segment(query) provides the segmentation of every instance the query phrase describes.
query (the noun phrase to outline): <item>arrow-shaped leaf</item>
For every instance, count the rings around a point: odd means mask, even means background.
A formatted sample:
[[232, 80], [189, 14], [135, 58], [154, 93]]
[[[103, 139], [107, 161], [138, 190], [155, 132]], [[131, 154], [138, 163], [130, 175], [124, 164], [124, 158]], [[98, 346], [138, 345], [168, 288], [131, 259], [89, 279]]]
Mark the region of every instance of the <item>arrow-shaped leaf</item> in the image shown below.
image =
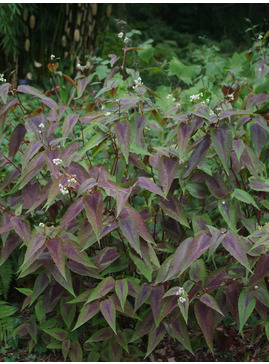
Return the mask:
[[116, 312], [115, 307], [113, 301], [109, 298], [100, 302], [100, 309], [105, 319], [109, 325], [115, 333], [116, 335]]

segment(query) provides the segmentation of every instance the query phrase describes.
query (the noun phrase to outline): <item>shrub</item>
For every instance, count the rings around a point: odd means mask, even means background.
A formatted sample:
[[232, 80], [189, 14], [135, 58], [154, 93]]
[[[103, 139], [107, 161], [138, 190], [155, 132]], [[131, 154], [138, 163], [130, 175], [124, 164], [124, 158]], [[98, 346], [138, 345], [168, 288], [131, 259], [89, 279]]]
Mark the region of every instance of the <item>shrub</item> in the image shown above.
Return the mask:
[[[43, 92], [30, 86], [21, 85], [16, 90], [7, 82], [0, 87], [0, 94], [3, 104], [0, 115], [2, 135], [1, 183], [1, 265], [16, 254], [13, 264], [19, 268], [18, 290], [26, 296], [21, 309], [28, 307], [32, 316], [16, 328], [17, 335], [27, 340], [30, 352], [40, 339], [50, 349], [61, 349], [65, 358], [80, 362], [88, 353], [87, 361], [117, 361], [149, 355], [165, 335], [170, 335], [193, 354], [190, 330], [201, 330], [212, 353], [215, 330], [224, 318], [232, 317], [235, 326], [243, 336], [245, 324], [250, 317], [260, 317], [256, 324], [268, 332], [267, 315], [269, 300], [266, 277], [269, 271], [268, 238], [268, 140], [267, 111], [263, 108], [268, 101], [266, 92], [255, 93], [268, 73], [266, 43], [268, 34], [253, 47], [251, 63], [247, 65], [251, 79], [246, 81], [242, 67], [234, 73], [230, 70], [225, 83], [215, 92], [217, 86], [213, 79], [202, 86], [202, 78], [194, 86], [181, 92], [164, 88], [157, 93], [144, 86], [138, 71], [124, 66], [129, 53], [140, 50], [125, 43], [122, 58], [110, 54], [111, 70], [106, 67], [87, 77], [80, 76], [74, 80], [59, 71], [57, 61], [49, 64], [55, 84], [54, 89]], [[141, 352], [137, 346], [144, 335], [148, 336], [147, 353]], [[183, 66], [174, 58], [170, 71]], [[59, 80], [65, 81], [64, 87], [59, 88]], [[94, 82], [95, 75], [104, 82]]]

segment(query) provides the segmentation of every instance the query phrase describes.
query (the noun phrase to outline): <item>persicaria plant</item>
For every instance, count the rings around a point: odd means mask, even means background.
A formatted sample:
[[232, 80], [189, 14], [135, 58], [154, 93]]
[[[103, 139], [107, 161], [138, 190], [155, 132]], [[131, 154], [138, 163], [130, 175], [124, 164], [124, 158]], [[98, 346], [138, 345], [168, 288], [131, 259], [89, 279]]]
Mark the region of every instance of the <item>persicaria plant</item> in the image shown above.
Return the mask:
[[[265, 92], [255, 93], [256, 87], [268, 73], [267, 34], [257, 50], [253, 50], [253, 60], [249, 67], [256, 71], [255, 87], [230, 70], [228, 81], [219, 88], [218, 94], [212, 93], [206, 85], [193, 91], [183, 88], [181, 95], [171, 88], [164, 98], [146, 86], [139, 72], [127, 67], [128, 55], [142, 50], [123, 41], [123, 56], [110, 55], [110, 68], [101, 85], [97, 72], [85, 77], [83, 72], [74, 80], [62, 73], [54, 56], [49, 64], [55, 87], [45, 92], [27, 85], [15, 87], [8, 83], [1, 84], [0, 91], [2, 105], [0, 113], [1, 139], [1, 265], [13, 264], [18, 291], [25, 296], [21, 310], [29, 310], [30, 318], [18, 326], [15, 332], [23, 340], [27, 340], [30, 352], [40, 340], [50, 349], [58, 349], [73, 361], [121, 361], [148, 356], [166, 335], [181, 343], [190, 353], [194, 352], [192, 332], [201, 332], [210, 350], [214, 352], [214, 335], [220, 335], [224, 320], [229, 319], [242, 336], [249, 318], [268, 336], [267, 318], [269, 299], [267, 276], [269, 272], [268, 233], [269, 210], [268, 117], [262, 108], [269, 98]], [[143, 337], [148, 339], [146, 353], [138, 349]], [[126, 39], [121, 32], [118, 38]]]

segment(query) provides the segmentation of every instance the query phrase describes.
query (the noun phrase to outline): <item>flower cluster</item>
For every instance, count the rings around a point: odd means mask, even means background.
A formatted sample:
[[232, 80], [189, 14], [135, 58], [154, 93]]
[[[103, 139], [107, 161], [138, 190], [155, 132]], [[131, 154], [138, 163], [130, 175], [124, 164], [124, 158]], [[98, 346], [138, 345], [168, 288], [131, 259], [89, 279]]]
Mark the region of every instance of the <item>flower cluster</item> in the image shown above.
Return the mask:
[[61, 184], [59, 184], [60, 190], [60, 191], [63, 195], [68, 194], [68, 190], [66, 186], [64, 186]]
[[4, 74], [0, 74], [0, 82], [6, 82], [6, 79], [4, 78]]
[[42, 129], [46, 128], [45, 127], [43, 123], [41, 123], [40, 122], [39, 127], [41, 130], [39, 130], [39, 133], [42, 133]]
[[179, 287], [178, 291], [177, 291], [176, 295], [180, 296], [179, 301], [182, 303], [186, 302], [186, 298], [182, 297], [183, 296], [185, 295], [185, 291], [184, 291], [183, 287]]
[[172, 97], [172, 101], [175, 101], [177, 99], [173, 98], [174, 97], [170, 94], [168, 94], [167, 97], [167, 99], [171, 99]]
[[53, 163], [56, 165], [60, 165], [62, 162], [62, 160], [58, 158], [54, 159], [53, 158]]
[[196, 100], [199, 100], [201, 96], [202, 97], [203, 97], [203, 93], [198, 93], [200, 94], [192, 95], [190, 97], [190, 101], [192, 101], [192, 102]]
[[110, 116], [111, 114], [111, 112], [107, 112], [106, 111], [105, 116]]
[[119, 34], [118, 32], [118, 38], [122, 39], [124, 34], [122, 33], [124, 32], [120, 32]]
[[263, 39], [263, 35], [259, 35], [258, 37], [258, 41], [259, 40]]
[[75, 185], [76, 183], [76, 182], [75, 178], [70, 178], [72, 179], [68, 179], [68, 184], [71, 185]]
[[39, 227], [45, 228], [43, 227], [45, 227], [45, 224], [41, 222], [40, 224], [39, 222]]
[[51, 54], [50, 58], [53, 62], [55, 58], [55, 55]]
[[232, 101], [233, 99], [234, 101], [234, 95], [232, 94], [227, 94], [226, 97]]
[[131, 40], [127, 37], [124, 38], [124, 43], [127, 43]]
[[131, 87], [134, 89], [135, 89], [143, 84], [141, 77], [137, 77], [139, 78], [134, 80], [135, 85]]

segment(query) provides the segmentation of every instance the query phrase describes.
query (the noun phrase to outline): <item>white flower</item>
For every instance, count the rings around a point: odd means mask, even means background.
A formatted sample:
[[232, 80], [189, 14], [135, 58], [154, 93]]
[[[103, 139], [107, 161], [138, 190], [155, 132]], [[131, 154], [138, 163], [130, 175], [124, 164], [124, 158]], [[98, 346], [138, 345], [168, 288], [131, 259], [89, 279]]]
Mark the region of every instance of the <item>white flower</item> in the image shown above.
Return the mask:
[[214, 110], [218, 113], [223, 111], [222, 108], [219, 107]]
[[62, 160], [58, 158], [54, 159], [53, 158], [53, 163], [56, 165], [60, 165], [62, 162]]
[[207, 105], [208, 103], [209, 105], [210, 100], [208, 97], [206, 100]]
[[255, 291], [256, 290], [259, 288], [256, 284], [254, 287]]
[[45, 127], [43, 123], [40, 123], [39, 126], [40, 129], [44, 129], [44, 127]]
[[122, 33], [124, 32], [120, 32], [119, 34], [118, 32], [118, 38], [122, 39], [124, 34]]
[[206, 106], [206, 104], [204, 100], [203, 102], [202, 100], [201, 105]]
[[173, 95], [169, 94], [167, 95], [167, 99], [170, 99], [172, 96]]
[[185, 291], [184, 291], [183, 287], [179, 287], [178, 291], [177, 291], [176, 295], [180, 295], [180, 296], [184, 295]]
[[63, 195], [68, 194], [68, 190], [67, 187], [62, 187], [60, 190], [60, 191]]
[[259, 40], [263, 39], [263, 35], [259, 35], [258, 38]]
[[210, 110], [209, 113], [210, 116], [214, 115], [214, 111], [212, 110]]
[[134, 89], [135, 89], [143, 84], [141, 77], [138, 77], [138, 78], [134, 80], [135, 86], [131, 87]]
[[105, 116], [110, 116], [111, 114], [111, 112], [107, 112], [106, 111]]
[[222, 201], [222, 204], [225, 205], [225, 201]]
[[53, 61], [55, 59], [55, 55], [51, 54], [50, 59]]
[[127, 37], [124, 38], [124, 43], [127, 43], [131, 40]]
[[190, 97], [190, 101], [192, 101], [199, 100], [201, 96], [202, 98], [203, 94], [204, 93], [198, 93], [200, 94], [192, 95]]
[[180, 103], [176, 103], [176, 107], [180, 108], [181, 106], [181, 104]]
[[75, 178], [70, 178], [72, 179], [68, 179], [69, 186], [70, 185], [76, 184], [76, 182]]
[[234, 95], [232, 94], [228, 94], [227, 96], [230, 100], [234, 100]]
[[43, 227], [45, 227], [45, 224], [41, 222], [40, 224], [39, 222], [39, 227], [45, 228]]
[[4, 78], [4, 74], [0, 74], [0, 82], [6, 82], [6, 79]]
[[181, 297], [180, 296], [179, 301], [182, 303], [186, 302], [186, 298]]

